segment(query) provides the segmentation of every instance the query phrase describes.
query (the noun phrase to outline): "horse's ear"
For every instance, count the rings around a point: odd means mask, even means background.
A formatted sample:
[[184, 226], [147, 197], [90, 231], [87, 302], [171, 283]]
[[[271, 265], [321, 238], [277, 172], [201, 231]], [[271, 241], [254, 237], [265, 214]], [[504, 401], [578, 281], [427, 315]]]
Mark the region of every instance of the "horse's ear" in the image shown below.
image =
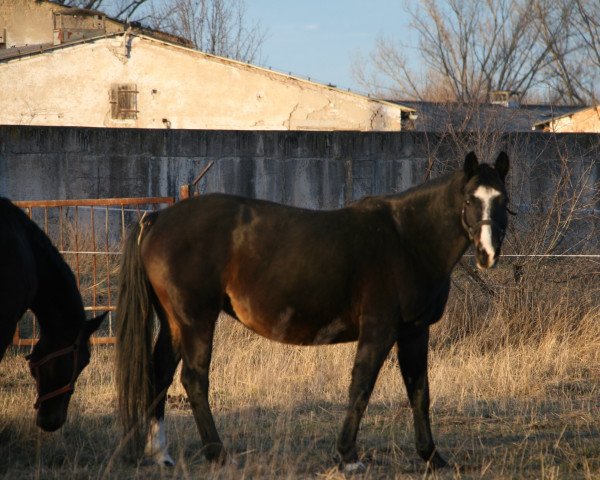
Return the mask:
[[108, 311], [100, 315], [85, 322], [83, 328], [86, 336], [88, 337], [98, 329], [106, 317], [108, 313]]
[[498, 156], [495, 162], [494, 166], [503, 182], [509, 170], [509, 157], [503, 150]]
[[473, 151], [471, 151], [466, 155], [463, 169], [467, 179], [470, 179], [475, 173], [479, 165], [477, 157]]

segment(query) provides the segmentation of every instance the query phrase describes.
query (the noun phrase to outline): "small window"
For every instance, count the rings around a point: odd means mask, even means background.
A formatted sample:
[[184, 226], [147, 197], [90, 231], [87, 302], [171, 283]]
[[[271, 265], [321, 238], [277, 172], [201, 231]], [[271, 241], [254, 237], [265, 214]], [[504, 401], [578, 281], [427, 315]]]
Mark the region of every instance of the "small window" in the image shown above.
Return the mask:
[[136, 84], [118, 84], [111, 87], [110, 97], [111, 109], [111, 117], [114, 119], [137, 119], [137, 95], [138, 93]]

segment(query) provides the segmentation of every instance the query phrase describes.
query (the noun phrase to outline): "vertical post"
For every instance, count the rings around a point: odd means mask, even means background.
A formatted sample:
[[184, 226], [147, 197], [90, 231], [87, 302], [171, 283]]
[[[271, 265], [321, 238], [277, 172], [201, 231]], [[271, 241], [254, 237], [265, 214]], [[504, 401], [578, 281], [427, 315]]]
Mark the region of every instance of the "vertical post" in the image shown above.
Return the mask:
[[179, 191], [179, 200], [183, 200], [189, 198], [190, 196], [190, 185], [188, 184], [184, 184], [186, 185], [181, 185]]

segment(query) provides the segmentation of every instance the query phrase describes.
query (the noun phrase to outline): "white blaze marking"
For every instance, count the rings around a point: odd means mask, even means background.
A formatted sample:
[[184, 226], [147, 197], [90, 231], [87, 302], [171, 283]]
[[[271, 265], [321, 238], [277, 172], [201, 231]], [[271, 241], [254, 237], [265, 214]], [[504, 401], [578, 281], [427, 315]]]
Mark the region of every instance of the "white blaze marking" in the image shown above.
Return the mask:
[[[485, 186], [480, 186], [474, 191], [474, 196], [482, 202], [482, 221], [490, 220], [491, 216], [491, 204], [493, 199], [501, 194], [498, 190]], [[495, 257], [495, 252], [492, 241], [492, 230], [491, 225], [482, 225], [480, 232], [480, 242], [482, 249], [488, 254], [488, 267], [492, 265]]]
[[174, 466], [175, 462], [169, 454], [166, 447], [166, 437], [163, 419], [157, 421], [154, 417], [150, 423], [145, 450], [145, 454], [153, 460], [156, 464], [163, 466]]

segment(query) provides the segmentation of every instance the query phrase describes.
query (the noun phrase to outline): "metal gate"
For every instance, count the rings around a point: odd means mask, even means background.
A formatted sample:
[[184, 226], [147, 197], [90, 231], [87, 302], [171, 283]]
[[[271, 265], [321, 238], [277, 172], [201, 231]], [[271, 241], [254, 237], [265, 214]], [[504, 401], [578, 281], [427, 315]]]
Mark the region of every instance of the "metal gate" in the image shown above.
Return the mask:
[[[149, 198], [122, 198], [77, 200], [15, 201], [14, 204], [22, 208], [46, 233], [71, 267], [77, 279], [77, 284], [83, 299], [85, 310], [94, 316], [103, 311], [109, 311], [109, 319], [92, 338], [92, 343], [114, 343], [113, 313], [115, 309], [116, 291], [122, 246], [130, 226], [141, 218], [144, 212], [157, 210], [173, 204], [176, 200], [171, 197], [153, 197]], [[28, 312], [20, 322], [13, 340], [13, 345], [31, 345], [37, 341], [38, 329], [32, 313]]]

